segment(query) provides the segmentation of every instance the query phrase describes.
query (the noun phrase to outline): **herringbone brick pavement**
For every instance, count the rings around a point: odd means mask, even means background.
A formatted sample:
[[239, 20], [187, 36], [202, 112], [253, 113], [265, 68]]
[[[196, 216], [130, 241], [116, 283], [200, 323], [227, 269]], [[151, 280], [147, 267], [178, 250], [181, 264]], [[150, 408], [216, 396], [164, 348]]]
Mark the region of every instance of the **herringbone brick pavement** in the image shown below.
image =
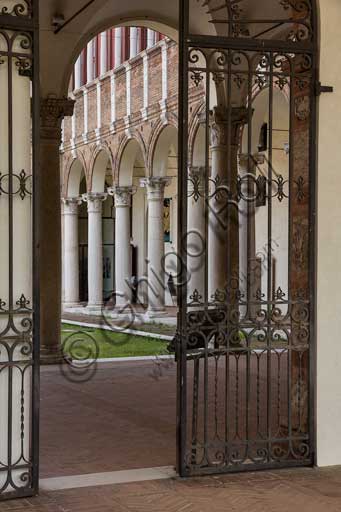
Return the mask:
[[341, 468], [324, 470], [301, 469], [259, 473], [198, 478], [185, 480], [174, 479], [98, 487], [45, 493], [36, 498], [0, 503], [0, 512], [155, 512], [341, 512]]

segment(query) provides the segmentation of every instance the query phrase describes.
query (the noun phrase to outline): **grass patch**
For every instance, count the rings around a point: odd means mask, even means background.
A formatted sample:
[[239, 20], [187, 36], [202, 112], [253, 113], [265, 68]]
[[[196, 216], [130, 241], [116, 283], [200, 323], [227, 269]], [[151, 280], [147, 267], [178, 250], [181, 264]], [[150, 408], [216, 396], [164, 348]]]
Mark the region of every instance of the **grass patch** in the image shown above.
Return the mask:
[[119, 333], [97, 329], [82, 327], [64, 323], [62, 326], [62, 342], [65, 343], [64, 352], [74, 358], [93, 358], [95, 353], [98, 349], [98, 357], [103, 359], [108, 358], [119, 358], [132, 357], [155, 356], [164, 355], [168, 354], [167, 349], [167, 342], [152, 338], [137, 336], [130, 334]]

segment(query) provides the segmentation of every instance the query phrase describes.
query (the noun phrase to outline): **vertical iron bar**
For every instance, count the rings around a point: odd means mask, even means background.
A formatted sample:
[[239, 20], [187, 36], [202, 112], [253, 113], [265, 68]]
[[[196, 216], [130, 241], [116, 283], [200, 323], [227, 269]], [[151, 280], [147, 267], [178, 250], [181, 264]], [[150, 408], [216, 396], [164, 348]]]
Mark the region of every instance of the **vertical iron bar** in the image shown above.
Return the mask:
[[187, 170], [188, 150], [187, 145], [188, 123], [188, 52], [187, 41], [189, 18], [189, 0], [179, 0], [180, 28], [179, 53], [179, 131], [178, 192], [180, 210], [178, 216], [178, 244], [180, 256], [181, 267], [181, 292], [179, 295], [179, 318], [180, 344], [177, 348], [178, 371], [177, 376], [177, 470], [181, 476], [186, 476], [188, 471], [186, 467], [187, 409], [187, 331], [186, 326], [187, 322], [186, 315], [187, 288], [186, 279], [187, 258], [186, 254], [187, 212]]
[[270, 61], [269, 88], [269, 138], [268, 161], [268, 234], [267, 257], [267, 263], [268, 267], [267, 272], [267, 349], [268, 353], [267, 376], [267, 428], [268, 450], [268, 461], [271, 462], [272, 438], [272, 413], [272, 335], [271, 331], [272, 301], [272, 253], [271, 249], [272, 245], [272, 179], [273, 175], [272, 170], [273, 156], [272, 152], [273, 142], [273, 62], [274, 56], [273, 52], [269, 52], [268, 54]]
[[33, 267], [32, 271], [33, 281], [33, 362], [32, 389], [33, 389], [32, 404], [32, 419], [31, 424], [32, 454], [33, 469], [32, 476], [32, 485], [34, 494], [38, 494], [39, 490], [39, 427], [40, 405], [40, 269], [39, 265], [40, 259], [39, 253], [40, 239], [40, 223], [39, 218], [40, 192], [40, 164], [39, 159], [40, 137], [40, 82], [39, 61], [40, 57], [39, 46], [39, 1], [32, 0], [33, 16], [34, 24], [35, 28], [33, 34], [33, 76], [32, 93], [33, 97], [32, 114], [32, 161], [33, 187], [32, 191], [33, 197], [33, 201], [32, 205], [33, 211], [32, 241], [33, 247]]
[[[15, 33], [10, 37], [10, 44], [7, 63], [8, 67], [8, 177], [9, 181], [8, 188], [8, 256], [8, 287], [9, 285], [8, 305], [9, 323], [11, 324], [13, 320], [13, 234], [13, 75], [13, 62], [12, 58], [13, 44]], [[13, 419], [13, 367], [11, 363], [13, 362], [13, 352], [12, 347], [9, 353], [8, 382], [8, 470], [9, 475], [12, 479], [12, 459], [13, 427], [12, 423]]]
[[[226, 468], [229, 464], [230, 460], [230, 358], [229, 335], [229, 320], [228, 316], [229, 312], [227, 305], [226, 310], [227, 319], [225, 323], [228, 328], [225, 334], [226, 351], [225, 362], [226, 367], [225, 370], [225, 442], [226, 448], [225, 447]], [[232, 89], [232, 82], [231, 78], [232, 74], [231, 61], [231, 50], [228, 50], [228, 62], [227, 85], [228, 122], [227, 131], [227, 163], [229, 159], [230, 134], [231, 130], [230, 123], [230, 116], [229, 107], [231, 103]], [[228, 260], [226, 264], [228, 265]]]

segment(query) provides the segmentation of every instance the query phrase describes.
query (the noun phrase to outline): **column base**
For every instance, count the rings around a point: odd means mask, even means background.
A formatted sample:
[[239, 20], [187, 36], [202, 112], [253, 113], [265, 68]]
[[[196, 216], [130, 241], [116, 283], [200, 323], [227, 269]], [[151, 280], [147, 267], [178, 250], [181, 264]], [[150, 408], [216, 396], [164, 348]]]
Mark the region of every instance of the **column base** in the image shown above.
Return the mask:
[[152, 309], [148, 309], [147, 313], [145, 315], [146, 318], [149, 319], [158, 318], [168, 316], [165, 308], [150, 308]]
[[62, 352], [61, 346], [59, 347], [46, 347], [42, 346], [40, 352], [40, 364], [43, 365], [57, 365], [64, 364], [65, 362]]
[[103, 301], [102, 303], [92, 304], [88, 304], [85, 309], [87, 314], [93, 314], [91, 313], [97, 314], [102, 311], [104, 305]]
[[81, 303], [78, 301], [76, 302], [66, 302], [62, 304], [62, 308], [63, 310], [77, 308], [81, 307]]

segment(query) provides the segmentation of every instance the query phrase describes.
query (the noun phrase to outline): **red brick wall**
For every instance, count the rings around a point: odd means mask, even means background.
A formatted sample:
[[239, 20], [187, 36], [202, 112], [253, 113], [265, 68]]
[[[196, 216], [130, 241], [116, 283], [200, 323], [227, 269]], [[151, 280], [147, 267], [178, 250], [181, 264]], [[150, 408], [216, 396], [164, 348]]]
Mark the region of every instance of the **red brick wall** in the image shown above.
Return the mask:
[[90, 132], [96, 129], [97, 127], [97, 93], [96, 86], [92, 86], [89, 90], [88, 95], [88, 131]]
[[143, 107], [143, 64], [143, 59], [139, 59], [136, 63], [132, 68], [131, 73], [131, 112], [139, 112]]
[[167, 65], [168, 71], [168, 96], [171, 97], [177, 95], [178, 91], [178, 48], [175, 43], [168, 49], [168, 61]]
[[125, 117], [127, 112], [126, 103], [126, 74], [125, 69], [117, 74], [116, 75], [116, 117], [117, 119]]
[[111, 83], [110, 79], [105, 79], [107, 80], [102, 81], [101, 88], [101, 106], [102, 122], [102, 126], [109, 125], [111, 120]]
[[150, 86], [149, 91], [149, 103], [152, 104], [161, 101], [162, 97], [162, 60], [161, 51], [158, 47], [153, 53], [151, 53], [148, 61], [149, 81]]

